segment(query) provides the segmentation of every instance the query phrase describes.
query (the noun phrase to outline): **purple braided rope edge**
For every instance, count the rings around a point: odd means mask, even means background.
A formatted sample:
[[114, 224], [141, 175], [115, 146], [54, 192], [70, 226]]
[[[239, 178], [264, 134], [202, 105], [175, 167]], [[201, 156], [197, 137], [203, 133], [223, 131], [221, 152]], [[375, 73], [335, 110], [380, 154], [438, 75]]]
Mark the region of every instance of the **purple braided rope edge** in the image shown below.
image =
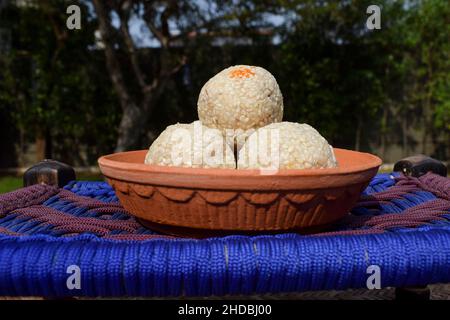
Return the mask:
[[416, 227], [437, 220], [448, 220], [440, 216], [449, 213], [450, 207], [450, 179], [432, 173], [428, 173], [419, 178], [403, 176], [396, 177], [398, 183], [394, 186], [382, 192], [369, 195], [363, 195], [358, 203], [355, 207], [361, 206], [365, 207], [372, 206], [378, 206], [382, 203], [387, 203], [393, 199], [401, 199], [401, 196], [411, 192], [426, 190], [436, 195], [438, 198], [420, 204], [405, 210], [400, 214], [389, 214], [377, 216], [354, 216], [350, 215], [344, 219], [344, 223], [351, 228], [365, 228], [367, 229], [348, 230], [333, 232], [328, 232], [317, 234], [321, 236], [336, 235], [351, 235], [380, 233], [396, 227]]
[[[56, 232], [60, 232], [64, 236], [69, 236], [87, 232], [93, 233], [101, 237], [124, 240], [143, 240], [156, 237], [173, 238], [165, 235], [156, 235], [137, 233], [143, 227], [132, 217], [125, 220], [110, 219], [110, 215], [116, 213], [128, 213], [117, 203], [107, 203], [87, 197], [77, 195], [67, 190], [45, 185], [35, 185], [0, 196], [0, 217], [10, 214], [16, 214], [31, 223], [35, 222], [36, 227], [48, 225]], [[376, 207], [383, 203], [388, 203], [394, 199], [400, 199], [408, 193], [425, 190], [434, 193], [438, 198], [420, 204], [405, 210], [400, 214], [370, 215], [359, 216], [349, 215], [342, 221], [347, 227], [359, 229], [319, 233], [312, 236], [345, 235], [355, 235], [381, 233], [396, 227], [416, 227], [437, 220], [447, 220], [440, 215], [449, 214], [450, 206], [450, 179], [442, 177], [430, 173], [418, 178], [401, 176], [397, 178], [397, 184], [382, 192], [362, 196], [357, 206]], [[87, 213], [91, 212], [100, 214], [100, 217], [80, 217], [45, 206], [41, 204], [51, 197], [57, 195], [60, 201], [65, 201], [76, 207], [85, 209]], [[0, 233], [11, 235], [21, 235], [20, 232], [15, 232], [0, 226]]]
[[[126, 220], [108, 219], [110, 214], [119, 213], [128, 213], [117, 203], [106, 203], [87, 197], [77, 195], [69, 191], [55, 187], [46, 185], [33, 185], [16, 191], [0, 195], [0, 218], [9, 214], [20, 216], [20, 221], [25, 221], [28, 223], [35, 223], [34, 229], [44, 226], [51, 226], [53, 231], [62, 233], [65, 236], [76, 235], [87, 232], [96, 234], [98, 236], [124, 240], [128, 239], [141, 240], [157, 237], [159, 235], [141, 234], [136, 233], [142, 226], [132, 217]], [[88, 212], [90, 211], [102, 214], [101, 218], [83, 217], [78, 217], [43, 205], [41, 204], [53, 196], [57, 196], [60, 200], [69, 202], [75, 206], [85, 208]], [[4, 227], [0, 226], [0, 233], [10, 235], [19, 236], [24, 235], [19, 232], [11, 231]], [[111, 232], [124, 232], [115, 235]]]
[[0, 217], [1, 217], [12, 211], [16, 209], [28, 207], [34, 205], [39, 205], [49, 198], [57, 194], [61, 190], [56, 187], [45, 185], [37, 184], [39, 185], [34, 185], [11, 192], [0, 195]]

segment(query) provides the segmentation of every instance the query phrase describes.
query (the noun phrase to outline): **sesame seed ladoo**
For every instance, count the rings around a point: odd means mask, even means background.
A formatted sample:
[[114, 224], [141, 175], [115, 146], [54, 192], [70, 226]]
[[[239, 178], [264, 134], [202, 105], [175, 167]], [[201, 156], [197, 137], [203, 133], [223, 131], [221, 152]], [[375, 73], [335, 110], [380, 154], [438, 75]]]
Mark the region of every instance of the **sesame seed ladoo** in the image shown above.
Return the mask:
[[318, 131], [309, 125], [289, 122], [281, 122], [268, 125], [257, 130], [252, 134], [248, 138], [238, 155], [238, 169], [259, 169], [264, 168], [287, 169], [332, 168], [337, 166], [337, 162], [332, 148], [324, 137], [322, 137]]
[[226, 142], [224, 137], [219, 130], [208, 128], [202, 125], [200, 121], [196, 121], [190, 124], [176, 124], [167, 127], [151, 145], [145, 159], [145, 164], [199, 168], [237, 168], [232, 150]]
[[279, 87], [276, 80], [271, 73], [263, 68], [255, 66], [239, 65], [224, 69], [209, 80], [206, 83], [201, 90], [197, 104], [199, 118], [205, 126], [225, 130], [230, 129], [235, 130], [239, 129], [241, 130], [256, 129], [271, 123], [281, 121], [283, 116], [283, 98]]
[[249, 169], [297, 169], [332, 168], [338, 165], [332, 148], [316, 129], [306, 124], [282, 122], [283, 112], [283, 98], [276, 80], [271, 73], [263, 68], [255, 66], [238, 65], [224, 69], [206, 82], [198, 97], [198, 115], [200, 120], [189, 124], [178, 124], [167, 127], [150, 147], [145, 160], [147, 164], [201, 168], [228, 168]]

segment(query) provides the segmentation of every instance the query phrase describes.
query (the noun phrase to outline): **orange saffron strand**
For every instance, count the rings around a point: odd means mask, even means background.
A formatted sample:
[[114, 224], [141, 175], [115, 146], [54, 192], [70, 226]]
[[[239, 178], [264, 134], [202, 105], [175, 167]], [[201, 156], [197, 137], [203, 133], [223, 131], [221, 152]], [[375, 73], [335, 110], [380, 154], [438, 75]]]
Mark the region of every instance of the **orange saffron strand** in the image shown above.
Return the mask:
[[243, 78], [248, 78], [256, 74], [249, 68], [245, 67], [240, 67], [242, 68], [235, 69], [230, 72], [230, 78], [240, 77]]

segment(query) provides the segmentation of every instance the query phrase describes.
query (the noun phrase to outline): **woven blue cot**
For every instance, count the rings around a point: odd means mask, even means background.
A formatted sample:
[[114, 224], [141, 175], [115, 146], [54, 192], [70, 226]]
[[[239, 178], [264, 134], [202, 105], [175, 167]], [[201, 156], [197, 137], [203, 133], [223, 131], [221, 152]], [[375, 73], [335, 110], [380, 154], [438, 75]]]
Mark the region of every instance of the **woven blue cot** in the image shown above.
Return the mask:
[[[333, 232], [311, 235], [288, 234], [249, 236], [228, 236], [200, 240], [164, 237], [142, 227], [123, 210], [110, 186], [104, 182], [73, 181], [62, 189], [43, 185], [33, 186], [0, 196], [0, 295], [43, 296], [53, 297], [74, 296], [192, 296], [260, 294], [355, 288], [366, 288], [368, 279], [373, 273], [371, 266], [379, 266], [381, 287], [402, 287], [450, 282], [450, 179], [431, 174], [417, 179], [396, 174], [378, 174], [363, 193], [360, 201], [349, 216], [339, 223]], [[79, 287], [70, 284], [75, 274], [80, 274]]]

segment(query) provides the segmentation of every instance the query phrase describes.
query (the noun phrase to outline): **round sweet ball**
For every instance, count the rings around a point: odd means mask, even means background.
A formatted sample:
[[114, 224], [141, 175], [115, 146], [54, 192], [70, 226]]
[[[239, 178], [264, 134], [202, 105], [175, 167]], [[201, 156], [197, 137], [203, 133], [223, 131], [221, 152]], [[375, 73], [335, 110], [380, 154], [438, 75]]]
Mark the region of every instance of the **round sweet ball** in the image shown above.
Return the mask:
[[203, 124], [209, 127], [221, 129], [240, 129], [245, 130], [253, 128], [258, 128], [274, 122], [281, 122], [283, 115], [283, 99], [282, 94], [276, 80], [272, 74], [263, 68], [255, 66], [237, 65], [223, 70], [210, 79], [203, 87], [199, 95], [198, 104], [198, 115]]
[[199, 168], [236, 168], [236, 163], [233, 151], [227, 143], [221, 131], [217, 129], [213, 129], [203, 126], [200, 121], [196, 121], [190, 124], [177, 124], [168, 126], [152, 144], [145, 158], [145, 163], [154, 165], [184, 167]]
[[282, 169], [300, 169], [323, 168], [332, 168], [337, 166], [337, 162], [332, 148], [324, 137], [315, 129], [309, 125], [289, 122], [272, 123], [257, 130], [249, 137], [241, 149], [238, 154], [238, 169], [269, 169], [273, 170]]

